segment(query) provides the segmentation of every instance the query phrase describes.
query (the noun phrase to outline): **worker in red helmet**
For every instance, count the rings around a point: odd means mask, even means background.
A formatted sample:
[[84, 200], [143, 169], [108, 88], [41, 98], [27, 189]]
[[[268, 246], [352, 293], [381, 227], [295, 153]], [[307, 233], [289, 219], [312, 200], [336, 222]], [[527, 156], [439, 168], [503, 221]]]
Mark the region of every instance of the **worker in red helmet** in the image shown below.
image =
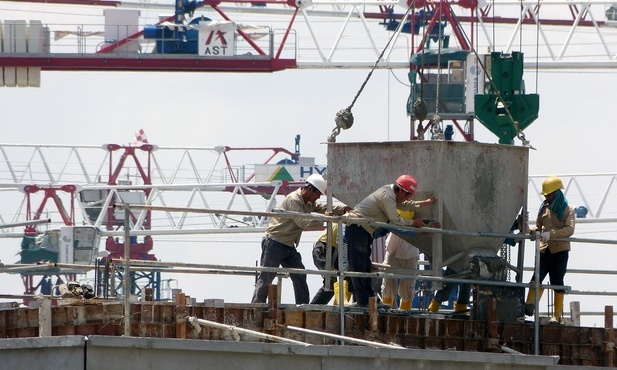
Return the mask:
[[[388, 223], [404, 226], [422, 227], [426, 226], [423, 218], [417, 218], [413, 220], [404, 219], [397, 210], [411, 211], [423, 206], [433, 204], [437, 199], [433, 197], [422, 201], [415, 201], [411, 200], [417, 189], [417, 181], [413, 176], [405, 174], [398, 177], [394, 183], [382, 186], [356, 205], [352, 211], [348, 214], [351, 218], [355, 217], [368, 219], [379, 222]], [[375, 236], [376, 228], [367, 224], [360, 225], [351, 223], [346, 227], [345, 236], [348, 246], [348, 258], [351, 271], [360, 272], [371, 272], [372, 265], [371, 258], [371, 245]], [[363, 307], [367, 306], [369, 297], [375, 296], [370, 278], [352, 277], [352, 283], [355, 305]], [[388, 305], [379, 302], [380, 307], [387, 308]], [[440, 227], [439, 223], [432, 223], [432, 227]]]
[[[272, 217], [261, 243], [262, 251], [260, 261], [260, 267], [279, 267], [304, 269], [301, 256], [297, 250], [302, 232], [307, 227], [318, 227], [323, 225], [322, 221], [284, 217]], [[287, 195], [280, 206], [279, 210], [309, 214], [313, 212], [331, 215], [341, 215], [350, 210], [348, 206], [341, 205], [333, 205], [331, 214], [327, 212], [327, 205], [316, 202], [327, 190], [327, 182], [320, 174], [313, 174], [307, 178], [305, 186]], [[276, 272], [262, 271], [258, 277], [252, 299], [252, 303], [265, 303], [267, 298], [268, 286], [276, 276]], [[310, 299], [306, 274], [290, 274], [293, 286], [296, 304], [308, 304]]]

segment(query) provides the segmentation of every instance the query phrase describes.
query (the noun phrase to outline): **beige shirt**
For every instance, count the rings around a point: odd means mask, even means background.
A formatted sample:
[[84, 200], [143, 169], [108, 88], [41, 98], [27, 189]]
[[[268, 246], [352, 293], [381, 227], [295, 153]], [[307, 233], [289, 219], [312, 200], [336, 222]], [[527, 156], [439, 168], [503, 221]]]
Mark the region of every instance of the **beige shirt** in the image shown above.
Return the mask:
[[[265, 237], [272, 239], [280, 243], [290, 247], [298, 247], [303, 229], [310, 226], [315, 227], [323, 226], [323, 222], [314, 220], [293, 218], [272, 217], [265, 232]], [[298, 189], [287, 195], [279, 208], [280, 210], [304, 213], [312, 213], [312, 212], [324, 214], [327, 210], [327, 205], [316, 202], [311, 202], [305, 203], [301, 193], [302, 189]], [[345, 206], [339, 205], [333, 205], [333, 214], [340, 215], [344, 213]]]
[[[403, 226], [411, 226], [413, 221], [402, 218], [397, 212], [397, 208], [403, 210], [414, 210], [419, 208], [419, 202], [410, 200], [399, 203], [396, 202], [396, 196], [393, 189], [393, 185], [389, 184], [381, 187], [365, 198], [349, 212], [349, 217], [366, 218], [378, 222], [391, 223]], [[364, 229], [372, 235], [376, 229], [368, 225], [362, 225]]]
[[[332, 233], [331, 231], [332, 237], [332, 247], [336, 248], [337, 247], [338, 239], [338, 223], [333, 223], [332, 226]], [[328, 232], [328, 228], [326, 228], [322, 233], [318, 239], [318, 242], [320, 242], [325, 245], [327, 245], [328, 239], [327, 241], [328, 237], [327, 232]]]
[[564, 220], [559, 220], [555, 214], [547, 207], [545, 207], [542, 214], [538, 218], [536, 222], [537, 230], [544, 232], [550, 231], [550, 240], [546, 243], [542, 242], [540, 247], [541, 253], [548, 247], [551, 253], [555, 253], [563, 251], [570, 251], [570, 241], [556, 241], [552, 239], [568, 238], [573, 235], [575, 228], [575, 212], [573, 206], [568, 206], [565, 212]]

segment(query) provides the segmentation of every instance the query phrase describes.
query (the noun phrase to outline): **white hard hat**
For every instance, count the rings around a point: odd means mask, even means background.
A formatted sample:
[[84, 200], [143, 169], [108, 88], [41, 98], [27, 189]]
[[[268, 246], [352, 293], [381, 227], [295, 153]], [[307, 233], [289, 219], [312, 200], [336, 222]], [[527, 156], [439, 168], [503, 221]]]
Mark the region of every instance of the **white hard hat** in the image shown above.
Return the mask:
[[318, 189], [322, 194], [326, 194], [327, 188], [327, 183], [321, 175], [317, 174], [312, 174], [306, 179], [306, 183], [311, 185]]

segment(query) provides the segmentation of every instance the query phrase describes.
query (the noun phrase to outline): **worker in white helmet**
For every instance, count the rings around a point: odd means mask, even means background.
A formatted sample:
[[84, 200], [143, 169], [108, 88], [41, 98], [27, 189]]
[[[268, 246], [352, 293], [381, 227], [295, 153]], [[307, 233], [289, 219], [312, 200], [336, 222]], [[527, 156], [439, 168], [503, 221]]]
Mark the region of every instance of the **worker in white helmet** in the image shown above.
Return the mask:
[[[541, 194], [546, 198], [540, 207], [536, 222], [536, 227], [529, 232], [533, 235], [539, 230], [541, 239], [540, 248], [540, 264], [539, 269], [540, 277], [538, 281], [541, 284], [548, 273], [551, 285], [563, 285], [569, 257], [570, 241], [561, 241], [553, 239], [568, 238], [573, 235], [575, 228], [575, 212], [574, 207], [570, 206], [561, 189], [564, 188], [561, 179], [555, 176], [550, 176], [543, 181]], [[555, 290], [554, 307], [554, 312], [548, 324], [560, 324], [563, 311], [564, 290]], [[531, 288], [528, 294], [525, 306], [525, 314], [529, 316], [533, 315], [535, 308], [535, 289]], [[535, 274], [531, 279], [532, 284], [536, 279]], [[540, 288], [539, 299], [544, 291]]]
[[[272, 217], [262, 240], [262, 251], [260, 261], [260, 267], [279, 267], [304, 269], [301, 256], [297, 249], [304, 228], [322, 226], [323, 222], [314, 220], [283, 217]], [[349, 207], [341, 205], [333, 205], [331, 214], [327, 213], [327, 205], [316, 202], [322, 194], [326, 194], [327, 188], [327, 183], [321, 175], [313, 174], [307, 178], [305, 186], [287, 195], [280, 206], [280, 210], [309, 214], [313, 212], [331, 215], [341, 215], [348, 211]], [[252, 299], [252, 303], [265, 303], [267, 298], [268, 286], [276, 276], [275, 272], [264, 272], [259, 273]], [[306, 274], [291, 274], [291, 279], [293, 284], [296, 304], [305, 304], [309, 303], [310, 298]]]

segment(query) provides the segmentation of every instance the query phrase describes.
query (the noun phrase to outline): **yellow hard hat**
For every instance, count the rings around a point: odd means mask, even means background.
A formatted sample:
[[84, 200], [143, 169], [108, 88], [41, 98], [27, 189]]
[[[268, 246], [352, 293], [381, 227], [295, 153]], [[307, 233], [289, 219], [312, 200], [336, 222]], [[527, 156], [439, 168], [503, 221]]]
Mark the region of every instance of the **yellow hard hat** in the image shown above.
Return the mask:
[[397, 209], [398, 214], [403, 218], [409, 219], [412, 220], [415, 214], [415, 212], [413, 211], [408, 211]]
[[555, 176], [550, 176], [545, 179], [542, 184], [542, 190], [541, 195], [547, 195], [564, 188], [562, 181], [557, 177]]

